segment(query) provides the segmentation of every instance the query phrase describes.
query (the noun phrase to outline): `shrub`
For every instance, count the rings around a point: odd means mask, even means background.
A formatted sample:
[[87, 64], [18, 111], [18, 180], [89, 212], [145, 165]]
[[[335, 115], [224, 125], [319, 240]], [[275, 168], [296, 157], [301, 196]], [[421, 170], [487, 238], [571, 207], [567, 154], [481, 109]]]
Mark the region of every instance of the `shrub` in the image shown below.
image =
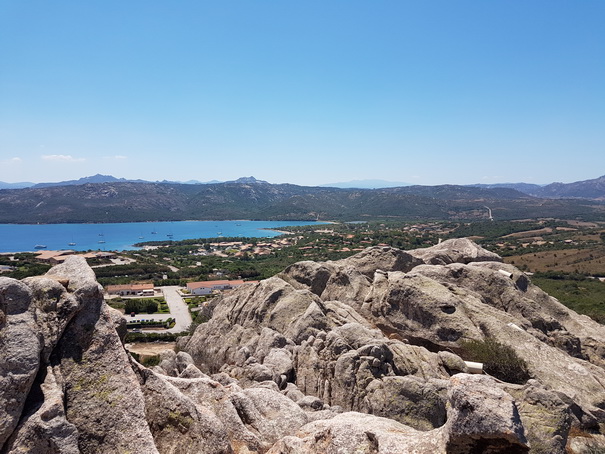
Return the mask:
[[142, 333], [128, 332], [125, 337], [125, 343], [146, 342], [172, 342], [176, 341], [179, 337], [184, 336], [190, 334], [188, 332], [176, 333]]
[[145, 304], [147, 313], [151, 314], [157, 312], [158, 310], [158, 305], [157, 301], [152, 300], [148, 300]]
[[159, 355], [155, 355], [153, 356], [143, 357], [141, 364], [147, 367], [151, 367], [159, 365], [161, 361]]
[[127, 299], [124, 304], [124, 309], [126, 314], [132, 313], [132, 312], [136, 313], [145, 312], [150, 313], [154, 313], [158, 311], [159, 302], [158, 299]]
[[474, 340], [462, 341], [459, 344], [463, 351], [462, 356], [469, 360], [483, 363], [485, 372], [503, 381], [518, 384], [524, 384], [530, 377], [526, 362], [516, 354], [513, 348], [498, 342], [492, 338], [487, 338], [483, 341]]

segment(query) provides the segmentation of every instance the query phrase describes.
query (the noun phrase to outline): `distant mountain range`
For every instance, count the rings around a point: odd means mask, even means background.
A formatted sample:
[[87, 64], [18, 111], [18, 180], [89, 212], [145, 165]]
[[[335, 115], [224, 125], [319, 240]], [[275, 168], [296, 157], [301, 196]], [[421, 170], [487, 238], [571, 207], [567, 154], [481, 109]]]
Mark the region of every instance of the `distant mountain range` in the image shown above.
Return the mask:
[[[553, 183], [546, 185], [523, 183], [476, 184], [467, 186], [472, 187], [490, 189], [504, 188], [513, 189], [528, 195], [545, 198], [582, 198], [602, 201], [605, 200], [605, 175], [598, 178], [570, 183]], [[183, 182], [165, 180], [160, 182], [152, 182], [144, 180], [137, 180], [118, 178], [108, 175], [96, 175], [68, 181], [41, 183], [36, 184], [28, 182], [14, 183], [8, 183], [0, 182], [0, 189], [19, 189], [31, 187], [37, 188], [102, 183], [130, 182], [143, 183], [182, 184], [194, 185], [223, 183], [222, 181], [214, 180], [204, 182], [196, 180], [191, 180]], [[373, 179], [355, 180], [345, 182], [333, 183], [320, 185], [319, 187], [349, 189], [379, 189], [412, 186], [408, 183]], [[258, 180], [252, 176], [237, 179], [226, 183], [267, 183], [266, 181]]]
[[35, 183], [27, 182], [8, 183], [4, 182], [0, 182], [0, 189], [20, 189], [30, 187], [35, 185]]
[[548, 198], [581, 198], [597, 200], [605, 200], [605, 175], [598, 178], [570, 183], [566, 184], [557, 182], [546, 185], [539, 185], [523, 183], [510, 183], [487, 185], [474, 185], [475, 187], [494, 188], [511, 188], [532, 196]]
[[[29, 182], [11, 183], [0, 182], [0, 189], [19, 189], [31, 187], [38, 188], [89, 184], [100, 183], [125, 182], [152, 183], [150, 181], [138, 179], [134, 180], [132, 179], [118, 178], [108, 175], [97, 174], [95, 175], [81, 178], [77, 180], [71, 180], [56, 182], [33, 183]], [[206, 182], [202, 182], [197, 180], [190, 180], [183, 182], [165, 180], [158, 183], [192, 184], [206, 184], [221, 183], [218, 180], [214, 180]]]
[[384, 180], [374, 179], [366, 179], [364, 180], [354, 180], [346, 182], [333, 183], [320, 185], [320, 187], [348, 188], [367, 189], [375, 189], [386, 188], [399, 187], [410, 186], [410, 183], [396, 182], [392, 182]]
[[508, 188], [517, 190], [526, 194], [532, 195], [541, 188], [544, 186], [542, 185], [533, 184], [525, 183], [500, 183], [496, 184], [477, 184], [469, 185], [474, 187], [489, 188]]
[[[379, 218], [406, 220], [487, 220], [490, 209], [495, 220], [543, 217], [581, 218], [594, 220], [605, 219], [605, 207], [601, 201], [535, 197], [507, 187], [492, 188], [450, 185], [432, 186], [414, 186], [373, 189], [345, 189], [330, 187], [310, 187], [287, 184], [271, 184], [253, 177], [246, 177], [232, 182], [199, 184], [133, 182], [117, 179], [107, 182], [95, 182], [0, 190], [0, 223], [126, 222], [131, 221], [254, 219], [273, 220], [358, 220]], [[581, 186], [585, 192], [592, 185]], [[94, 179], [114, 177], [95, 176]], [[595, 188], [590, 195], [598, 195]]]

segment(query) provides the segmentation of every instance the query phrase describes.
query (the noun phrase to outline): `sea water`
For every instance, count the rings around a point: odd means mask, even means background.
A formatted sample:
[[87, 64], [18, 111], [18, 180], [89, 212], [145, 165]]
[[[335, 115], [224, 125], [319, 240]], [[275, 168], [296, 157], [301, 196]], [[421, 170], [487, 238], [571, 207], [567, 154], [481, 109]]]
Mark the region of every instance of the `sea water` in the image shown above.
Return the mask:
[[298, 226], [324, 223], [309, 221], [187, 221], [87, 224], [0, 224], [0, 252], [19, 252], [41, 250], [55, 250], [70, 249], [78, 251], [95, 250], [117, 251], [137, 249], [133, 244], [150, 241], [181, 240], [203, 238], [230, 237], [273, 237], [281, 234], [276, 229], [287, 226]]

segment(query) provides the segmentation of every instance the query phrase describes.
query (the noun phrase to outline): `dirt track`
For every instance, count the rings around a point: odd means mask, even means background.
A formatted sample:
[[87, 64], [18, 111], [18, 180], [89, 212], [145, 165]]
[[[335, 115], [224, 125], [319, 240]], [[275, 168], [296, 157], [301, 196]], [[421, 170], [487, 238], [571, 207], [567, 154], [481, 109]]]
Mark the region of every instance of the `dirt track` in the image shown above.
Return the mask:
[[148, 343], [132, 343], [126, 344], [126, 349], [131, 352], [141, 355], [149, 356], [153, 356], [158, 354], [164, 350], [174, 350], [176, 343], [174, 342], [150, 342]]

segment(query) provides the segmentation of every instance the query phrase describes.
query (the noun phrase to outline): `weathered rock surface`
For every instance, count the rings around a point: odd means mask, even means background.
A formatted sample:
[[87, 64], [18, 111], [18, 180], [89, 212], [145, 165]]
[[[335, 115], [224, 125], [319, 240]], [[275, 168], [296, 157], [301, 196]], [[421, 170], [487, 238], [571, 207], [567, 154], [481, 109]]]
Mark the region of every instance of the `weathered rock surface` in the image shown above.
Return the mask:
[[[605, 327], [574, 313], [536, 287], [526, 275], [468, 240], [449, 240], [431, 248], [406, 252], [391, 248], [372, 248], [344, 260], [323, 263], [299, 262], [272, 278], [241, 288], [214, 300], [208, 311], [210, 320], [178, 344], [180, 352], [162, 352], [159, 365], [149, 369], [132, 360], [122, 345], [125, 329], [122, 317], [104, 304], [100, 287], [87, 263], [74, 257], [40, 277], [17, 281], [0, 277], [0, 454], [28, 452], [37, 454], [116, 453], [371, 453], [539, 453], [592, 452], [605, 447], [600, 431], [605, 424]], [[510, 347], [526, 362], [531, 379], [523, 384], [507, 383], [487, 376], [469, 375], [464, 341], [489, 339]]]
[[529, 451], [522, 424], [512, 397], [497, 387], [494, 381], [490, 377], [473, 376], [461, 374], [450, 379], [448, 395], [448, 422], [440, 428], [427, 431], [418, 431], [390, 419], [354, 412], [347, 412], [330, 419], [315, 421], [304, 426], [293, 436], [283, 438], [269, 450], [269, 454], [329, 453], [340, 454], [359, 452], [380, 454], [395, 453], [448, 453], [453, 454], [483, 452], [509, 454], [524, 453]]
[[467, 264], [473, 262], [484, 262], [488, 261], [499, 262], [503, 260], [496, 254], [482, 248], [473, 242], [465, 238], [459, 239], [452, 239], [444, 241], [432, 247], [407, 251], [410, 255], [419, 259], [426, 264], [437, 265], [447, 265], [453, 263], [460, 263]]
[[[605, 328], [584, 316], [579, 316], [533, 285], [525, 274], [468, 240], [449, 240], [430, 248], [405, 252], [387, 248], [371, 248], [351, 258], [325, 263], [299, 262], [273, 278], [216, 300], [211, 320], [198, 328], [184, 347], [199, 367], [213, 373], [223, 371], [247, 384], [271, 378], [294, 401], [302, 400], [298, 393], [315, 397], [327, 406], [389, 418], [414, 429], [431, 431], [450, 426], [454, 410], [446, 410], [457, 400], [448, 398], [452, 375], [467, 371], [463, 341], [492, 339], [513, 349], [526, 363], [533, 385], [520, 386], [499, 382], [496, 386], [512, 400], [525, 434], [535, 445], [534, 452], [564, 452], [571, 426], [594, 432], [605, 422], [605, 378], [604, 361]], [[474, 434], [459, 430], [460, 438], [447, 449], [472, 450]], [[308, 449], [304, 436], [297, 441], [283, 442], [280, 449]], [[336, 425], [335, 419], [310, 423], [327, 430], [322, 424]], [[488, 449], [511, 449], [504, 440]], [[308, 409], [309, 398], [300, 402]]]
[[110, 309], [103, 302], [102, 290], [84, 259], [74, 256], [61, 265], [52, 268], [46, 276], [27, 279], [21, 282], [6, 278], [0, 281], [0, 298], [3, 315], [0, 333], [3, 351], [9, 353], [0, 360], [1, 379], [0, 396], [7, 411], [0, 413], [2, 422], [0, 444], [6, 452], [77, 452], [86, 453], [109, 452], [157, 452], [145, 419], [142, 393], [121, 342]]

